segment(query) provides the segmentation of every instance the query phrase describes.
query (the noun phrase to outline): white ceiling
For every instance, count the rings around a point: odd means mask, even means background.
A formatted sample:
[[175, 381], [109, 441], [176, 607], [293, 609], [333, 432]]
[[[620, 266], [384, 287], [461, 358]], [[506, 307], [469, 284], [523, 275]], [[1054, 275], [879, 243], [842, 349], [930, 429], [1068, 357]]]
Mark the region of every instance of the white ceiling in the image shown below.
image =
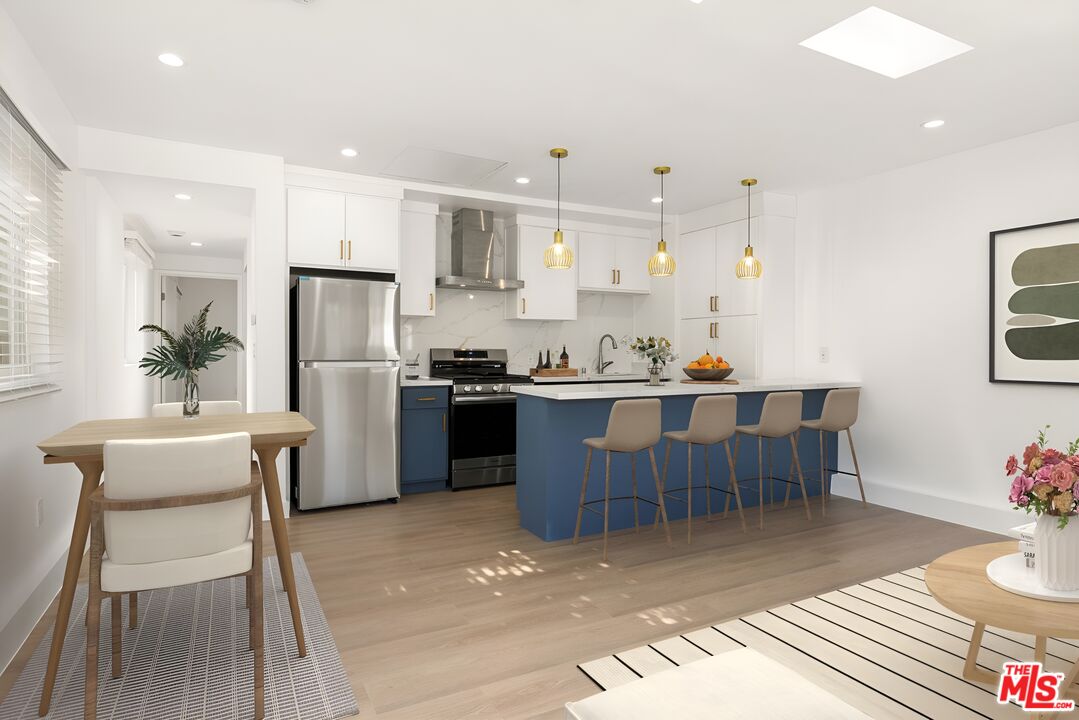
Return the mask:
[[[658, 184], [650, 168], [668, 163], [668, 211], [681, 212], [740, 196], [739, 178], [757, 175], [763, 189], [780, 191], [877, 172], [1079, 119], [1079, 4], [1073, 0], [754, 0], [702, 0], [403, 0], [186, 0], [177, 3], [136, 0], [1, 0], [45, 66], [80, 124], [284, 156], [288, 163], [378, 175], [407, 147], [447, 151], [509, 163], [475, 185], [479, 189], [545, 197], [553, 194], [554, 162], [546, 153], [554, 145], [570, 148], [562, 168], [565, 200], [651, 212]], [[974, 46], [973, 51], [895, 81], [799, 46], [798, 42], [873, 4]], [[168, 50], [185, 58], [184, 68], [170, 69], [155, 59]], [[929, 132], [919, 125], [932, 117], [947, 120], [945, 127]], [[352, 160], [339, 155], [342, 146], [360, 151]], [[520, 174], [534, 178], [528, 186], [513, 183]]]
[[[243, 258], [247, 238], [251, 231], [252, 189], [105, 172], [93, 172], [125, 217], [125, 224], [139, 233], [155, 252], [227, 258]], [[168, 235], [169, 230], [184, 231], [184, 237], [177, 239]], [[179, 200], [174, 197], [177, 193], [191, 195], [191, 200]], [[190, 242], [201, 242], [203, 247], [191, 247]]]

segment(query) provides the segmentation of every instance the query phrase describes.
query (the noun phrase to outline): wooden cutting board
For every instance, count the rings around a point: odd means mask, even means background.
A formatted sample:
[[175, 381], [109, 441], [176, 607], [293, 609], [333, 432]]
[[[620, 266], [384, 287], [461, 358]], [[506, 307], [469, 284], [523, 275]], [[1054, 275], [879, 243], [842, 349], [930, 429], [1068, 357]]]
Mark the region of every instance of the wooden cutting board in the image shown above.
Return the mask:
[[714, 380], [705, 380], [683, 379], [680, 381], [685, 384], [711, 384], [734, 385], [738, 385], [739, 381], [734, 379]]
[[579, 374], [579, 370], [575, 368], [558, 368], [542, 369], [530, 368], [529, 375], [533, 377], [577, 377]]

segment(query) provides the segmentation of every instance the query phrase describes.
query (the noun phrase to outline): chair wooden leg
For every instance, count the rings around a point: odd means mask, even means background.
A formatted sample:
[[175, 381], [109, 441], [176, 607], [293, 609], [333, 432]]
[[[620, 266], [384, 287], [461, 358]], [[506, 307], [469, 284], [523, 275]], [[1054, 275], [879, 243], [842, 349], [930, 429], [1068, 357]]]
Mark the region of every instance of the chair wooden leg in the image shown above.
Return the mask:
[[847, 428], [846, 432], [856, 473], [856, 476], [862, 501], [864, 507], [867, 506], [863, 484], [859, 466], [854, 446], [851, 428]]
[[[668, 518], [665, 507], [664, 497], [662, 492], [658, 492], [658, 496], [659, 512], [662, 518], [668, 546], [672, 545]], [[648, 450], [651, 467], [655, 483], [658, 491], [661, 489], [660, 483], [660, 479], [657, 467], [653, 448], [649, 446]]]
[[253, 582], [253, 575], [248, 574], [245, 579], [245, 607], [249, 609], [251, 608], [251, 598], [253, 590], [252, 584]]
[[[741, 435], [735, 435], [735, 444], [733, 464], [736, 468], [737, 464], [737, 460], [739, 453]], [[730, 495], [727, 495], [725, 499], [723, 519], [727, 518], [730, 505]], [[728, 450], [728, 457], [730, 454], [729, 441], [727, 446]], [[734, 483], [737, 484], [737, 477], [735, 477]]]
[[774, 439], [770, 437], [767, 442], [768, 452], [768, 467], [769, 489], [769, 505], [774, 507], [774, 470], [773, 457]]
[[[669, 463], [673, 440], [668, 439], [666, 448], [660, 485], [658, 492], [661, 495], [665, 490]], [[653, 526], [653, 530], [658, 529], [660, 518], [659, 508], [657, 503]]]
[[113, 679], [119, 679], [122, 674], [122, 593], [113, 593], [110, 598], [111, 620], [111, 648], [112, 652], [111, 673]]
[[807, 516], [807, 520], [811, 520], [811, 512], [799, 457], [797, 445], [793, 434], [789, 436], [794, 462], [796, 468], [804, 506]]
[[639, 533], [639, 520], [638, 497], [638, 493], [636, 473], [636, 462], [635, 464], [636, 453], [630, 453], [632, 491], [633, 499], [634, 523], [635, 533]]
[[605, 452], [605, 483], [604, 506], [603, 548], [603, 561], [606, 562], [608, 558], [608, 539], [609, 517], [611, 452], [609, 450]]
[[253, 617], [253, 652], [254, 716], [255, 720], [262, 720], [264, 716], [264, 660], [263, 617], [263, 585], [261, 567], [261, 563], [256, 563], [257, 568], [252, 574], [252, 590], [251, 613]]
[[704, 444], [703, 448], [704, 456], [705, 482], [704, 486], [706, 491], [705, 493], [706, 503], [706, 521], [711, 522], [711, 504], [710, 500], [711, 496], [711, 492], [709, 458], [709, 446]]
[[[789, 507], [789, 503], [792, 487], [789, 481], [786, 485], [785, 498], [783, 507], [785, 508]], [[792, 457], [788, 472], [787, 478], [789, 479], [794, 476], [794, 458]], [[800, 429], [795, 434], [795, 442], [797, 443], [800, 438]]]
[[[731, 491], [734, 495], [743, 533], [747, 533], [747, 528], [736, 473], [736, 465], [730, 449], [729, 440], [724, 440], [724, 444], [726, 452], [729, 467]], [[729, 503], [730, 494], [727, 497]]]
[[763, 467], [762, 446], [763, 440], [761, 436], [758, 436], [758, 485], [759, 501], [758, 505], [759, 509], [759, 529], [764, 530], [764, 513], [763, 490]]
[[693, 495], [692, 490], [692, 451], [693, 445], [691, 442], [687, 444], [687, 544], [691, 544], [692, 536], [692, 499]]
[[134, 629], [137, 627], [138, 615], [138, 592], [132, 592], [128, 594], [129, 617], [129, 629]]
[[576, 522], [573, 544], [578, 544], [580, 533], [585, 500], [593, 448], [588, 446], [587, 450], [585, 466], [580, 495], [579, 505]]
[[825, 456], [824, 443], [824, 430], [819, 430], [819, 448], [821, 503], [821, 511], [822, 517], [826, 517], [826, 501], [828, 493], [828, 489], [826, 485]]
[[101, 592], [91, 580], [87, 608], [86, 625], [87, 635], [85, 669], [85, 682], [84, 715], [85, 720], [94, 720], [96, 716], [97, 692], [97, 664], [99, 649], [99, 645], [101, 601]]

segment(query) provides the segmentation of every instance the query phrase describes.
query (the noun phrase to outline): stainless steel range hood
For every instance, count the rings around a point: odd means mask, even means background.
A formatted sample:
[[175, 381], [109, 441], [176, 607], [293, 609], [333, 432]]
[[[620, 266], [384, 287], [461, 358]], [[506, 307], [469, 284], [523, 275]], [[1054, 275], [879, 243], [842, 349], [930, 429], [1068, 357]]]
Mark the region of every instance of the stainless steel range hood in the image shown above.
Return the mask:
[[451, 240], [451, 274], [436, 279], [436, 287], [497, 291], [524, 288], [524, 281], [504, 279], [495, 268], [495, 237], [492, 212], [474, 209], [461, 209], [453, 212]]

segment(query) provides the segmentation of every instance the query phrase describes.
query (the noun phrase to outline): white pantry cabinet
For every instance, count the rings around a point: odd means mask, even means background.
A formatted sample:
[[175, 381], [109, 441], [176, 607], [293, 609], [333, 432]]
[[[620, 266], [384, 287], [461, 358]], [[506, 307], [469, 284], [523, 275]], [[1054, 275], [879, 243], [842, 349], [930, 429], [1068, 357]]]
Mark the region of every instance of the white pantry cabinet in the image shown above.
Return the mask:
[[406, 211], [401, 212], [401, 231], [400, 270], [398, 277], [400, 284], [400, 312], [402, 316], [432, 316], [436, 314], [435, 265], [437, 213]]
[[574, 253], [575, 259], [573, 269], [547, 269], [544, 264], [544, 251], [552, 244], [554, 228], [513, 224], [506, 228], [506, 270], [508, 278], [524, 281], [524, 288], [507, 292], [505, 316], [511, 319], [538, 320], [575, 320], [577, 316], [577, 260], [578, 252], [576, 231], [563, 230], [564, 242]]
[[382, 272], [397, 272], [399, 257], [399, 225], [400, 203], [398, 199], [290, 186], [287, 190], [287, 236], [288, 260], [291, 265], [354, 269]]
[[685, 365], [707, 351], [711, 356], [721, 355], [734, 369], [732, 379], [752, 379], [758, 377], [760, 372], [758, 345], [758, 316], [753, 315], [683, 319], [681, 323], [680, 342], [682, 350], [680, 354], [681, 365]]
[[651, 287], [647, 266], [651, 253], [651, 242], [648, 238], [614, 235], [604, 233], [581, 231], [578, 237], [578, 289], [584, 291], [649, 294]]
[[[681, 315], [682, 319], [756, 314], [759, 310], [761, 287], [765, 280], [745, 280], [737, 278], [735, 271], [736, 263], [743, 257], [746, 240], [746, 220], [726, 224], [682, 234], [679, 241], [676, 274], [681, 296]], [[755, 252], [759, 257], [766, 243], [758, 230], [758, 221], [755, 217], [751, 224]]]

